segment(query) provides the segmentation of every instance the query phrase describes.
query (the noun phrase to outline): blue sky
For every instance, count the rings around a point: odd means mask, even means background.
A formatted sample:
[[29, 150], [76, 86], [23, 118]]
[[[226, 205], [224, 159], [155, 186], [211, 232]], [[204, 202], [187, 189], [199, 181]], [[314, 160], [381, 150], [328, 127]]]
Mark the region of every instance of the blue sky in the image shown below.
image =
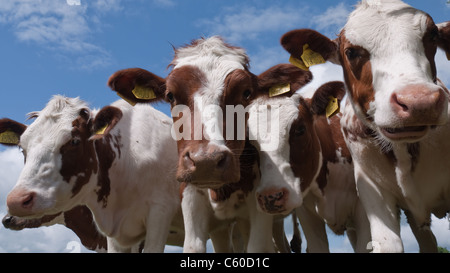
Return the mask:
[[[71, 97], [79, 97], [89, 103], [92, 107], [99, 108], [111, 103], [119, 98], [105, 86], [108, 77], [117, 70], [132, 67], [141, 67], [165, 77], [169, 72], [167, 66], [173, 58], [173, 46], [178, 47], [203, 36], [221, 35], [231, 44], [245, 48], [251, 60], [251, 70], [257, 75], [274, 64], [287, 62], [289, 55], [279, 46], [279, 39], [283, 33], [296, 28], [313, 28], [331, 37], [337, 34], [343, 25], [356, 0], [333, 1], [329, 0], [313, 1], [295, 0], [279, 1], [257, 0], [244, 1], [194, 0], [187, 1], [159, 0], [1, 0], [0, 7], [0, 79], [1, 84], [0, 117], [7, 117], [26, 123], [26, 113], [42, 109], [53, 95], [62, 94]], [[9, 232], [0, 226], [0, 251], [67, 251], [65, 247], [71, 235], [62, 228], [23, 232]], [[6, 194], [14, 184], [21, 167], [20, 153], [0, 146], [0, 181], [0, 214], [4, 214]], [[445, 21], [450, 17], [450, 7], [445, 0], [407, 0], [406, 2], [429, 13], [437, 23]], [[343, 79], [340, 67], [330, 64], [313, 67], [315, 79], [314, 87], [325, 81]], [[449, 71], [450, 66], [441, 51], [437, 58], [438, 71]], [[349, 244], [342, 239], [336, 240], [332, 237], [334, 250], [349, 251]], [[450, 75], [437, 72], [446, 84], [450, 86]], [[155, 107], [169, 114], [169, 106], [162, 103]], [[57, 234], [66, 241], [60, 245], [52, 234]], [[40, 235], [25, 235], [33, 232], [41, 232]], [[49, 238], [44, 242], [39, 242], [39, 238]], [[17, 245], [17, 239], [26, 245]], [[412, 246], [409, 251], [418, 251]], [[16, 244], [11, 243], [15, 238]], [[445, 244], [450, 245], [448, 239]]]

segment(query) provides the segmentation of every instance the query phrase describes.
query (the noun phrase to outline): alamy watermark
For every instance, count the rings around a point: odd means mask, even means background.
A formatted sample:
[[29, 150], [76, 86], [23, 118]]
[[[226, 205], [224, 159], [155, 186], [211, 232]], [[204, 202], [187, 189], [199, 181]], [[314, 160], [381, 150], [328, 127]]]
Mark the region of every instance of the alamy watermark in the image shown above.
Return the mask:
[[[177, 141], [182, 140], [200, 140], [205, 139], [210, 141], [223, 142], [233, 140], [245, 140], [247, 136], [246, 131], [246, 126], [248, 123], [248, 139], [257, 141], [262, 151], [273, 151], [277, 149], [279, 144], [280, 120], [280, 113], [278, 105], [256, 105], [244, 107], [243, 105], [226, 105], [224, 109], [218, 105], [211, 104], [204, 105], [201, 98], [194, 98], [194, 113], [187, 105], [178, 105], [174, 106], [171, 112], [174, 121], [171, 132], [173, 139]], [[225, 110], [225, 115], [222, 111]], [[246, 121], [249, 115], [248, 121]]]

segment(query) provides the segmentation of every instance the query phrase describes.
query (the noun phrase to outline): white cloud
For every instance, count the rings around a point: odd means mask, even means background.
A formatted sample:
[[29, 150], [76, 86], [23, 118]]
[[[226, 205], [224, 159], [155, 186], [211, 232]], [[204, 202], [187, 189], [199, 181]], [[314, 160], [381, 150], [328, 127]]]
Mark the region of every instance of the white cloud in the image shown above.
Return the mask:
[[91, 41], [96, 31], [100, 28], [101, 22], [98, 17], [107, 12], [119, 11], [121, 9], [120, 0], [99, 0], [87, 2], [81, 1], [79, 5], [76, 1], [67, 2], [67, 0], [43, 0], [39, 1], [17, 0], [3, 0], [0, 9], [0, 23], [8, 25], [19, 41], [37, 45], [50, 50], [74, 57], [78, 63], [83, 55], [95, 55], [96, 59], [84, 64], [94, 69], [98, 65], [110, 62], [111, 57], [109, 53]]
[[351, 11], [352, 10], [348, 7], [342, 2], [337, 5], [329, 8], [323, 13], [313, 17], [311, 20], [316, 28], [321, 31], [324, 31], [326, 35], [334, 35], [339, 33], [341, 28], [346, 24], [347, 18]]
[[448, 60], [444, 51], [439, 49], [437, 53], [435, 58], [436, 62], [437, 74], [439, 78], [447, 87], [448, 88], [450, 88], [450, 74], [448, 73], [450, 70], [450, 61]]
[[153, 0], [153, 3], [159, 6], [167, 7], [171, 7], [175, 6], [175, 1], [171, 0]]
[[244, 6], [233, 7], [225, 10], [225, 13], [212, 19], [204, 19], [197, 22], [198, 26], [207, 26], [213, 34], [219, 34], [225, 37], [232, 42], [238, 42], [242, 40], [255, 39], [265, 32], [275, 31], [300, 26], [303, 19], [303, 17], [298, 15], [301, 14], [301, 10], [283, 7], [277, 6], [268, 7], [263, 9], [258, 9], [254, 7]]

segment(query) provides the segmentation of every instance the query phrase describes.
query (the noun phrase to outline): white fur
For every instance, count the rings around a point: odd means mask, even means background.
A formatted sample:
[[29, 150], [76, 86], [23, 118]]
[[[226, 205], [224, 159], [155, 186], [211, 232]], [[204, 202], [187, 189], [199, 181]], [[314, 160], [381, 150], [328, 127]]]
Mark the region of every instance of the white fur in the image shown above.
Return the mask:
[[[397, 0], [381, 0], [377, 1], [363, 1], [351, 14], [344, 28], [346, 38], [354, 45], [360, 46], [369, 51], [373, 78], [373, 85], [375, 92], [375, 100], [372, 104], [369, 114], [374, 117], [374, 122], [377, 127], [398, 127], [402, 125], [401, 120], [394, 114], [390, 102], [391, 95], [405, 87], [412, 84], [422, 84], [432, 90], [439, 91], [439, 87], [433, 82], [430, 64], [425, 55], [422, 38], [426, 30], [426, 21], [427, 17], [425, 13]], [[368, 124], [373, 130], [378, 129]]]

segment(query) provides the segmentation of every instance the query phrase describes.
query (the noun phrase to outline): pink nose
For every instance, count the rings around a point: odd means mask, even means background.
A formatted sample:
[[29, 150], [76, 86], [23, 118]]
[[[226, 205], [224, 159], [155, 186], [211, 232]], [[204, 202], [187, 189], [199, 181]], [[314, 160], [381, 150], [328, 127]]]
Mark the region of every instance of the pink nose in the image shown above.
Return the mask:
[[260, 208], [264, 211], [268, 213], [274, 214], [281, 213], [286, 211], [286, 204], [288, 197], [288, 190], [284, 188], [279, 189], [269, 189], [264, 191], [257, 194], [257, 198]]
[[442, 89], [431, 89], [423, 85], [417, 84], [419, 85], [410, 85], [392, 94], [391, 99], [391, 104], [392, 108], [398, 117], [403, 120], [405, 126], [424, 125], [436, 125], [444, 110], [444, 104], [446, 100], [446, 97]]
[[7, 201], [8, 211], [10, 215], [21, 217], [32, 215], [32, 210], [34, 203], [36, 194], [34, 192], [30, 192], [17, 189], [10, 192], [8, 196], [7, 197]]

